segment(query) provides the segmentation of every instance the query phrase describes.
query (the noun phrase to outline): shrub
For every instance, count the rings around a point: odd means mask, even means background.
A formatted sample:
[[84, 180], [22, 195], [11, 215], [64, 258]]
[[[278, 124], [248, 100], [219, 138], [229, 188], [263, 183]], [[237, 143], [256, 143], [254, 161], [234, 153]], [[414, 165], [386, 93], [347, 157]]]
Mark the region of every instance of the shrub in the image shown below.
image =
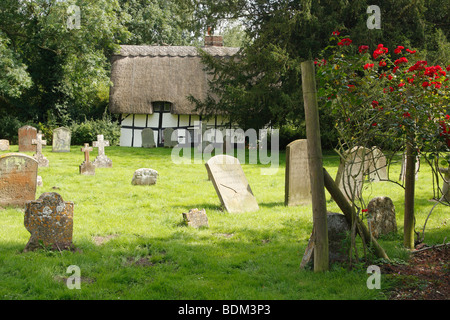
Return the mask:
[[97, 135], [103, 134], [105, 140], [110, 140], [110, 146], [119, 145], [120, 139], [120, 127], [118, 123], [112, 120], [108, 117], [103, 117], [102, 119], [94, 120], [86, 120], [80, 124], [74, 123], [70, 128], [72, 132], [72, 145], [82, 145], [85, 143], [90, 143], [97, 140]]

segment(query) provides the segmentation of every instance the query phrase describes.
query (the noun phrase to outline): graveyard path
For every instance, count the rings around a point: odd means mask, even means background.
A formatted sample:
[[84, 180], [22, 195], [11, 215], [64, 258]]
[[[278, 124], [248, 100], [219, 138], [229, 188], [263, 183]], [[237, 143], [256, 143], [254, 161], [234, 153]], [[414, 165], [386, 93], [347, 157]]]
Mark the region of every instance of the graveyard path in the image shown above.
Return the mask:
[[389, 299], [394, 300], [450, 300], [450, 246], [445, 246], [413, 253], [407, 264], [386, 264], [381, 267], [381, 274], [389, 274], [389, 277], [395, 281], [395, 287], [389, 293]]

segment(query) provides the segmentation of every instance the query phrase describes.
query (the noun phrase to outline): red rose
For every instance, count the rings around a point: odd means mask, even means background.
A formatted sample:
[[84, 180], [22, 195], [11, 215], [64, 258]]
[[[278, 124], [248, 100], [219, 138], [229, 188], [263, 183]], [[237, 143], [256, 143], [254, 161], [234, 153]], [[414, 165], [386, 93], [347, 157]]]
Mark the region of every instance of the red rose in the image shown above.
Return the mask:
[[403, 46], [398, 46], [394, 51], [395, 54], [400, 54], [404, 48]]
[[339, 36], [340, 34], [340, 32], [336, 30], [337, 31], [333, 31], [332, 34], [334, 36]]
[[359, 53], [366, 53], [368, 50], [370, 48], [366, 45], [362, 45], [360, 46], [359, 47]]

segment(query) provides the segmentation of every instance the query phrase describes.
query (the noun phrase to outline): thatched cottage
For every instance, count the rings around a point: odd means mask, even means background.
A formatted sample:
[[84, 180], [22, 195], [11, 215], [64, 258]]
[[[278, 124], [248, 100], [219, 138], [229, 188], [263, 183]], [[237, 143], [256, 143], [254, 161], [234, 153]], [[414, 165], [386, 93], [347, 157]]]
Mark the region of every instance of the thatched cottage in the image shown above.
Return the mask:
[[[183, 129], [188, 129], [191, 134], [194, 129], [194, 121], [202, 120], [201, 115], [194, 111], [195, 106], [186, 98], [191, 95], [198, 99], [202, 99], [206, 97], [208, 90], [208, 77], [206, 73], [197, 48], [188, 46], [144, 46], [122, 45], [119, 53], [112, 57], [110, 101], [110, 112], [116, 114], [120, 114], [121, 124], [121, 146], [141, 147], [141, 131], [145, 128], [153, 128], [155, 141], [158, 146], [163, 146], [163, 132], [164, 128]], [[203, 50], [216, 57], [229, 57], [237, 53], [238, 48], [222, 47], [221, 36], [206, 36]], [[221, 115], [207, 121], [208, 128], [219, 128], [222, 124]]]

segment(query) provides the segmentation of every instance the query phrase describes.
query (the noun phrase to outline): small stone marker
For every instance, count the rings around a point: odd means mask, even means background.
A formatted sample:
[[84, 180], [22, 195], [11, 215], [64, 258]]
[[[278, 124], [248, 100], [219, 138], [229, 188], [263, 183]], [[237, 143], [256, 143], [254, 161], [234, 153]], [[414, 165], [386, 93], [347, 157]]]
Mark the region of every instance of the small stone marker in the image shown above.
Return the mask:
[[51, 192], [49, 193], [43, 193], [38, 200], [28, 201], [26, 205], [24, 220], [24, 225], [31, 235], [24, 251], [32, 251], [43, 247], [55, 250], [67, 250], [74, 249], [72, 242], [73, 226], [73, 202], [65, 202], [58, 193]]
[[35, 199], [37, 179], [38, 163], [33, 157], [24, 154], [16, 153], [9, 153], [0, 155], [0, 206], [24, 206], [27, 201]]
[[190, 209], [188, 213], [183, 213], [183, 217], [184, 221], [187, 225], [188, 226], [196, 228], [203, 227], [209, 227], [208, 222], [208, 220], [205, 209], [199, 210], [196, 208], [194, 209]]
[[42, 154], [42, 146], [47, 144], [46, 140], [41, 139], [43, 134], [40, 130], [38, 134], [37, 132], [37, 138], [32, 140], [32, 144], [37, 146], [36, 147], [36, 153], [32, 156], [38, 161], [39, 167], [47, 167], [49, 166], [49, 162], [47, 158]]
[[286, 159], [285, 182], [285, 206], [293, 206], [311, 203], [312, 199], [311, 198], [310, 175], [309, 170], [307, 148], [307, 139], [300, 139], [294, 141], [287, 145], [286, 150]]
[[43, 186], [43, 181], [42, 177], [38, 175], [37, 178], [37, 186]]
[[81, 148], [81, 151], [84, 152], [84, 157], [85, 159], [83, 163], [79, 166], [79, 170], [80, 174], [87, 175], [95, 175], [95, 167], [91, 161], [90, 163], [89, 156], [89, 152], [93, 151], [93, 148], [88, 145], [90, 144], [86, 143], [85, 143], [83, 148]]
[[31, 126], [26, 126], [19, 128], [18, 132], [19, 148], [19, 152], [36, 152], [36, 146], [32, 144], [32, 140], [37, 138], [37, 129]]
[[439, 168], [439, 171], [444, 174], [443, 180], [444, 180], [442, 191], [443, 194], [440, 200], [450, 202], [450, 167], [446, 167], [448, 168]]
[[142, 145], [143, 148], [152, 148], [156, 147], [154, 136], [154, 132], [153, 129], [149, 128], [146, 128], [141, 131]]
[[93, 141], [93, 147], [98, 147], [98, 155], [94, 161], [93, 162], [94, 165], [98, 168], [111, 168], [112, 166], [112, 160], [108, 158], [105, 154], [105, 146], [109, 146], [110, 145], [108, 140], [104, 140], [104, 139], [103, 135], [97, 135], [97, 141]]
[[9, 140], [1, 139], [0, 142], [0, 151], [8, 151], [10, 148]]
[[258, 204], [254, 196], [238, 159], [227, 155], [216, 155], [208, 160], [205, 164], [206, 168], [219, 198], [222, 204], [228, 212], [233, 213], [257, 211], [259, 208]]
[[156, 184], [158, 173], [157, 171], [149, 168], [143, 168], [136, 170], [133, 175], [132, 182], [133, 185], [152, 185]]
[[397, 232], [397, 226], [395, 213], [395, 209], [394, 205], [392, 201], [389, 197], [376, 197], [371, 200], [368, 205], [367, 217], [368, 225], [369, 230], [374, 238], [378, 238], [380, 234], [381, 235], [387, 234], [391, 232]]
[[60, 127], [53, 130], [53, 134], [52, 149], [53, 152], [70, 152], [71, 138], [71, 132], [69, 128], [64, 127]]

